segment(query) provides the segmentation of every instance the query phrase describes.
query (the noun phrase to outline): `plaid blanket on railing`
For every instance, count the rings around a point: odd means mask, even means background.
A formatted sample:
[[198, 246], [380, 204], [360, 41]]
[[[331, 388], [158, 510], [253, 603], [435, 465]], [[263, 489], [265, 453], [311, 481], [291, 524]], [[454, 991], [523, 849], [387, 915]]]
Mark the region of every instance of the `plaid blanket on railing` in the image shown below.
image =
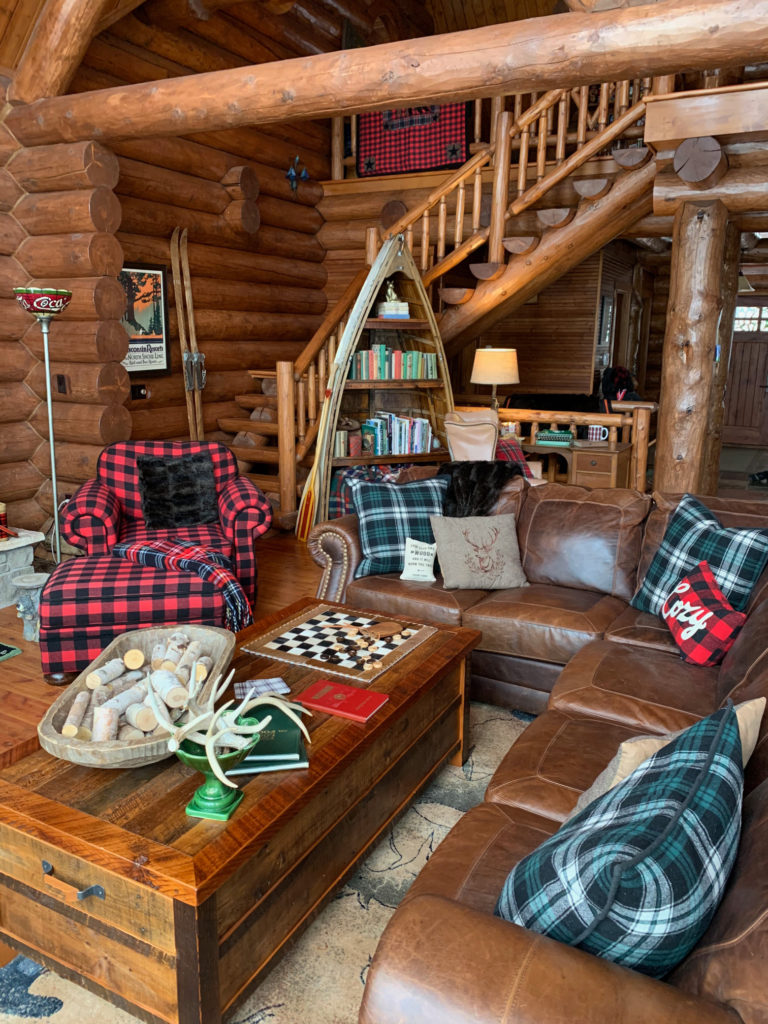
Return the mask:
[[226, 627], [233, 632], [237, 632], [253, 622], [252, 612], [248, 599], [239, 582], [232, 572], [230, 560], [223, 554], [200, 547], [178, 539], [129, 544], [118, 544], [112, 549], [112, 553], [135, 563], [161, 569], [191, 572], [220, 589], [226, 606]]

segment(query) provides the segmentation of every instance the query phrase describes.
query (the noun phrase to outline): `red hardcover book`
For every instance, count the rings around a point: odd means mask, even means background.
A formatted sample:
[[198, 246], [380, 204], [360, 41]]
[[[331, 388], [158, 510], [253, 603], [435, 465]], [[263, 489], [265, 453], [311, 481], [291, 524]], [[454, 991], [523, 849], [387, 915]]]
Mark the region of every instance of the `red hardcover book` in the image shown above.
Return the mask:
[[387, 694], [361, 689], [328, 679], [320, 679], [313, 683], [296, 698], [304, 707], [360, 722], [365, 722], [389, 699]]

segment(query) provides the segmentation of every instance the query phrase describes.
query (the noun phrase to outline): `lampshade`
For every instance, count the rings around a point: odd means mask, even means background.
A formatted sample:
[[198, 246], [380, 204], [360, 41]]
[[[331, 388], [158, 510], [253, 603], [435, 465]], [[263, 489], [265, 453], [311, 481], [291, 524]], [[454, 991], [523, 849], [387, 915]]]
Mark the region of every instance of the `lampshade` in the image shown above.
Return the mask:
[[487, 384], [494, 385], [520, 383], [516, 348], [493, 348], [487, 347], [476, 349], [470, 382], [476, 384]]
[[738, 292], [742, 293], [747, 292], [754, 292], [755, 290], [751, 283], [744, 273], [740, 273], [738, 277]]

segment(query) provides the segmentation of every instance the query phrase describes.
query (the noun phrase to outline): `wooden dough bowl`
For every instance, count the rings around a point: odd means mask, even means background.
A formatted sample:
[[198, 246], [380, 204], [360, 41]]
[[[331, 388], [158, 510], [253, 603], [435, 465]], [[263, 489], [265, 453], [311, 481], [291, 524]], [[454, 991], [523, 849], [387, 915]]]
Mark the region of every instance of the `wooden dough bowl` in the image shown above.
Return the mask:
[[226, 672], [233, 655], [236, 639], [233, 633], [223, 628], [188, 624], [154, 627], [126, 632], [115, 638], [89, 666], [81, 672], [50, 707], [37, 727], [41, 746], [50, 754], [76, 764], [92, 767], [115, 769], [129, 768], [152, 763], [174, 756], [167, 750], [168, 732], [160, 732], [147, 737], [124, 741], [114, 740], [99, 742], [62, 737], [61, 730], [76, 695], [86, 688], [86, 676], [113, 658], [121, 658], [129, 649], [140, 648], [149, 660], [154, 645], [177, 631], [185, 632], [191, 640], [199, 640], [204, 651], [212, 658], [213, 665], [198, 699], [206, 698], [214, 681]]

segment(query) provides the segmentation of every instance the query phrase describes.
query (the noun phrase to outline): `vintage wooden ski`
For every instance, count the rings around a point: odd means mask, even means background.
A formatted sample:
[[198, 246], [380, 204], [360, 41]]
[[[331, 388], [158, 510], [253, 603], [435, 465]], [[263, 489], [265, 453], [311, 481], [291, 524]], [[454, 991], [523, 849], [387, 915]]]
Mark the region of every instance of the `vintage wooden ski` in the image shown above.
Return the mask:
[[195, 441], [198, 437], [197, 430], [197, 419], [194, 401], [194, 379], [193, 366], [187, 336], [184, 290], [182, 279], [180, 252], [180, 237], [181, 229], [177, 226], [172, 233], [170, 245], [174, 297], [177, 317], [179, 340], [182, 357], [183, 374], [190, 439]]
[[202, 441], [205, 436], [202, 394], [206, 379], [205, 360], [205, 355], [199, 352], [197, 343], [191, 282], [188, 253], [188, 233], [186, 227], [181, 231], [179, 245], [181, 269], [183, 280], [187, 323], [189, 338], [190, 359], [192, 368], [194, 405], [196, 424], [196, 438]]

